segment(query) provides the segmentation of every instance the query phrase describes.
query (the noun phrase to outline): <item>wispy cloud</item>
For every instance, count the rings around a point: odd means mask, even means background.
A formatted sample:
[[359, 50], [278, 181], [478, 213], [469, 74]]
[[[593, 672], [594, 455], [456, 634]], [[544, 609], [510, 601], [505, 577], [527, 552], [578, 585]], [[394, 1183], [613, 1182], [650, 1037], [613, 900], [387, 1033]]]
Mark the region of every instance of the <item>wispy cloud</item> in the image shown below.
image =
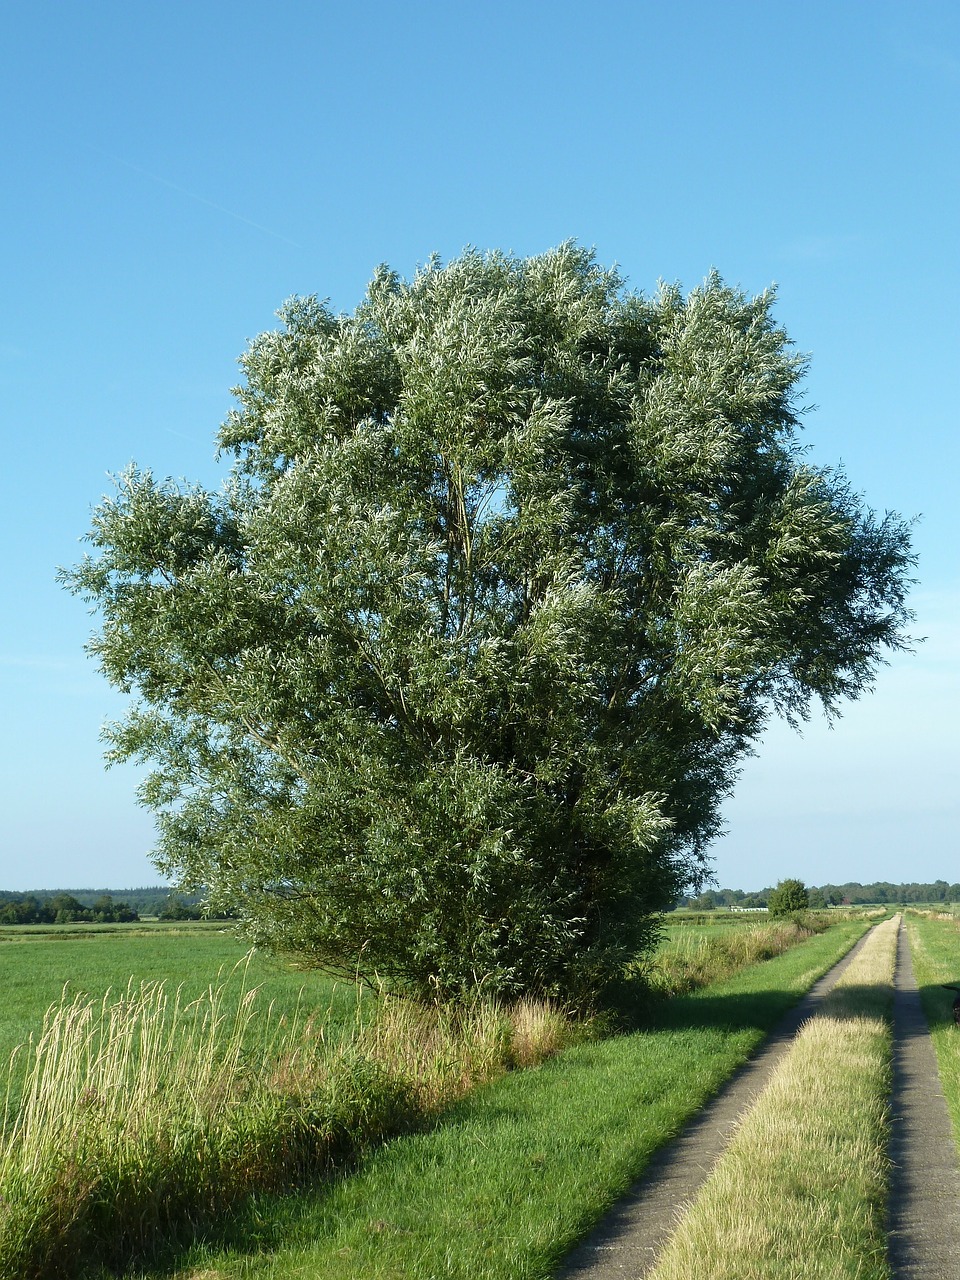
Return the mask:
[[196, 435], [191, 435], [170, 427], [164, 427], [163, 431], [167, 434], [174, 436], [195, 445], [200, 444], [209, 446], [210, 442], [209, 438], [202, 438]]
[[303, 245], [246, 216], [215, 201], [193, 190], [115, 154], [84, 140], [83, 145], [119, 165], [157, 184], [172, 190], [284, 243], [299, 249], [304, 249]]

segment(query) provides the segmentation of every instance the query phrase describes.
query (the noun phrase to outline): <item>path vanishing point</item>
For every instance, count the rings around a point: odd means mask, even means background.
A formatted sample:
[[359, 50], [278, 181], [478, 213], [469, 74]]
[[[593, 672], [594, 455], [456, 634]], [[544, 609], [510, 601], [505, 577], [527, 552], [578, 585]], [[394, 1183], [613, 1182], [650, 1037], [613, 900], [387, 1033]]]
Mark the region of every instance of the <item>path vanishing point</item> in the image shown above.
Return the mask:
[[[893, 1010], [894, 1049], [891, 1109], [891, 1187], [888, 1208], [889, 1259], [893, 1280], [960, 1280], [960, 1169], [933, 1048], [914, 976], [906, 930], [900, 921]], [[734, 1075], [712, 1101], [691, 1120], [679, 1136], [655, 1156], [634, 1188], [569, 1256], [557, 1280], [639, 1280], [650, 1271], [684, 1210], [693, 1200], [725, 1148], [741, 1116], [753, 1105], [802, 1023], [815, 1014], [820, 1003], [864, 942], [862, 938], [846, 957], [817, 982], [768, 1039], [757, 1055]]]

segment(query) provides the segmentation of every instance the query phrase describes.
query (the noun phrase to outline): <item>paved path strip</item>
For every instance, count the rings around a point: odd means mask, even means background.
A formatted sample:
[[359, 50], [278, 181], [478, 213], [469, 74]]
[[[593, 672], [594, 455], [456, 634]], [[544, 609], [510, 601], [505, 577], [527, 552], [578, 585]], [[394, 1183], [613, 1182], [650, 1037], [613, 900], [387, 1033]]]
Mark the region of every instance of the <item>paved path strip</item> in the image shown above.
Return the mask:
[[[660, 1250], [675, 1229], [682, 1211], [691, 1203], [726, 1146], [737, 1121], [759, 1096], [781, 1056], [788, 1050], [801, 1024], [813, 1015], [821, 1001], [862, 946], [872, 929], [817, 983], [779, 1025], [754, 1058], [739, 1070], [707, 1106], [686, 1126], [678, 1137], [655, 1156], [634, 1188], [568, 1258], [557, 1280], [621, 1280], [625, 1275], [637, 1280], [651, 1269]], [[943, 1276], [960, 1277], [960, 1271], [942, 1272]], [[932, 1280], [939, 1280], [939, 1272], [925, 1273]], [[903, 1277], [921, 1273], [904, 1272]]]
[[917, 989], [906, 928], [901, 923], [894, 994], [894, 1049], [891, 1140], [891, 1188], [888, 1206], [889, 1258], [893, 1280], [956, 1280], [960, 1275], [960, 1168], [949, 1115], [940, 1082], [935, 1052]]

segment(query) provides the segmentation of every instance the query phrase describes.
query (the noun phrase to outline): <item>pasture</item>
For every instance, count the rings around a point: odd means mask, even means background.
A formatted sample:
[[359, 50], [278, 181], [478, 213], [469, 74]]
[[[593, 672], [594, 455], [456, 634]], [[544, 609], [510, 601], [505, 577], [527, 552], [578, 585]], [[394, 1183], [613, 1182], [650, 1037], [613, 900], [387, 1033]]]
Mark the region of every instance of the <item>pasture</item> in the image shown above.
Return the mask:
[[315, 972], [296, 969], [291, 963], [263, 953], [252, 954], [247, 965], [247, 947], [223, 924], [194, 923], [173, 925], [155, 924], [88, 926], [23, 926], [0, 929], [0, 987], [4, 997], [0, 1005], [0, 1062], [5, 1062], [13, 1048], [39, 1030], [44, 1011], [64, 993], [102, 998], [108, 990], [123, 992], [130, 982], [165, 982], [173, 991], [182, 986], [185, 1003], [198, 997], [237, 969], [236, 981], [229, 985], [235, 999], [252, 986], [261, 987], [261, 1005], [273, 1004], [278, 1013], [291, 1016], [299, 1006], [342, 1025], [356, 1018], [360, 998], [355, 985], [335, 982]]

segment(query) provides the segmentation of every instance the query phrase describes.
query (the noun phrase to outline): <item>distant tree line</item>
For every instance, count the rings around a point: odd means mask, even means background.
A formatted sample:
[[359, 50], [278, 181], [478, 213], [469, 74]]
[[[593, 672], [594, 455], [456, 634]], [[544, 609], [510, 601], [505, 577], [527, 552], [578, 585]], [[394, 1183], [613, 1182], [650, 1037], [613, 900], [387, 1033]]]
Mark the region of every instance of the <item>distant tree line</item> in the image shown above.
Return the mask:
[[0, 906], [0, 925], [20, 924], [111, 923], [138, 921], [139, 916], [137, 911], [125, 903], [115, 901], [110, 894], [99, 895], [90, 906], [86, 906], [74, 896], [65, 892], [58, 892], [44, 899], [32, 894], [9, 899]]
[[697, 895], [684, 895], [678, 899], [676, 906], [701, 910], [728, 909], [734, 906], [749, 908], [767, 907], [769, 890], [755, 893], [747, 893], [739, 889], [724, 888], [718, 890], [708, 889]]
[[[148, 887], [129, 890], [38, 890], [22, 893], [0, 890], [0, 925], [23, 924], [112, 923], [136, 922], [146, 916], [171, 921], [197, 920], [210, 917], [204, 909], [200, 895], [175, 895], [166, 887]], [[226, 918], [222, 914], [211, 918]]]
[[[828, 906], [874, 904], [908, 905], [915, 903], [946, 903], [960, 902], [960, 884], [950, 884], [942, 879], [931, 883], [914, 882], [895, 884], [888, 882], [828, 884], [808, 888], [809, 907], [816, 909]], [[739, 889], [708, 889], [698, 895], [687, 895], [679, 899], [677, 905], [698, 910], [728, 909], [732, 907], [767, 907], [775, 890], [772, 886], [756, 892], [747, 893]]]
[[960, 902], [960, 883], [948, 884], [944, 879], [929, 883], [914, 882], [895, 884], [888, 882], [876, 882], [865, 885], [853, 882], [840, 885], [827, 885], [824, 889], [840, 892], [844, 901], [852, 904], [867, 903], [887, 903], [895, 905], [907, 905], [913, 903], [947, 903]]
[[91, 908], [97, 899], [109, 896], [116, 903], [121, 903], [131, 908], [141, 916], [157, 916], [171, 896], [170, 886], [145, 886], [127, 889], [95, 888], [82, 888], [32, 889], [21, 892], [0, 889], [0, 906], [8, 902], [21, 900], [26, 897], [34, 898], [45, 904], [57, 896], [67, 895], [79, 901], [84, 908]]

